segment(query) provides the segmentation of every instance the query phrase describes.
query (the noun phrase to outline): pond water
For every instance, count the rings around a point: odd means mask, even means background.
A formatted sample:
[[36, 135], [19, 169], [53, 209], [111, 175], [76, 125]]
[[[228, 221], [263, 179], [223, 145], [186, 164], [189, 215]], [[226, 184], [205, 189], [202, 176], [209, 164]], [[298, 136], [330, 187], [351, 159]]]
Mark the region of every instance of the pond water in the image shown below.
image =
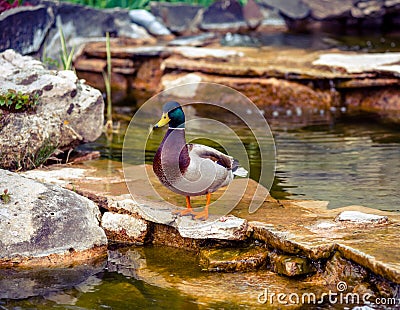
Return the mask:
[[[257, 303], [257, 297], [266, 286], [274, 292], [324, 292], [326, 286], [308, 279], [289, 279], [265, 270], [254, 272], [229, 274], [201, 272], [197, 254], [180, 249], [160, 247], [140, 247], [114, 248], [110, 246], [108, 257], [84, 266], [72, 266], [60, 269], [20, 270], [0, 269], [0, 309], [192, 309], [265, 309], [269, 306]], [[361, 205], [377, 209], [400, 212], [400, 190], [399, 186], [400, 164], [400, 131], [398, 127], [380, 124], [368, 117], [335, 117], [328, 111], [314, 111], [310, 114], [281, 111], [277, 117], [275, 111], [265, 110], [265, 114], [272, 130], [275, 141], [277, 157], [276, 171], [271, 193], [276, 199], [312, 199], [329, 201], [328, 209], [352, 205]], [[400, 42], [395, 36], [378, 36], [358, 37], [356, 42], [352, 36], [343, 37], [295, 35], [286, 33], [277, 35], [266, 34], [252, 38], [251, 44], [316, 48], [338, 46], [342, 49], [376, 51], [399, 50]], [[110, 141], [103, 135], [95, 142], [81, 146], [82, 150], [100, 150], [101, 157], [121, 161], [125, 129], [138, 106], [126, 100], [113, 108], [121, 127]], [[257, 179], [260, 166], [259, 151], [243, 126], [228, 118], [222, 121], [238, 131], [248, 154], [251, 178]], [[145, 160], [150, 165], [164, 131], [159, 131], [148, 145]], [[156, 114], [143, 121], [155, 123], [160, 115]], [[335, 308], [328, 304], [323, 304], [320, 309]], [[235, 142], [229, 137], [225, 137], [227, 145]], [[141, 134], [148, 135], [148, 128], [143, 127]], [[193, 127], [192, 132], [188, 132], [188, 138], [197, 133]], [[133, 153], [143, 151], [131, 149]], [[214, 148], [219, 146], [211, 143]]]
[[[267, 116], [275, 141], [277, 156], [275, 179], [270, 193], [276, 199], [312, 199], [329, 201], [328, 209], [354, 205], [359, 205], [389, 211], [400, 211], [400, 189], [398, 185], [400, 170], [400, 130], [396, 127], [380, 124], [368, 117], [349, 117], [343, 116], [336, 118], [328, 113], [319, 111], [311, 115], [299, 117], [283, 115], [277, 117]], [[104, 136], [93, 143], [85, 145], [81, 149], [100, 151], [103, 157], [118, 160], [122, 160], [123, 133], [128, 124], [128, 120], [134, 113], [135, 107], [125, 106], [116, 106], [115, 110], [117, 115], [123, 115], [120, 134], [114, 135], [112, 141], [108, 141]], [[250, 177], [257, 180], [260, 163], [257, 149], [243, 126], [227, 117], [224, 121], [237, 131], [247, 151], [250, 165]], [[147, 146], [145, 162], [151, 165], [154, 154], [165, 131], [159, 131], [156, 138]], [[142, 121], [150, 124], [158, 121], [159, 114]], [[187, 139], [196, 134], [196, 128], [192, 128], [192, 132], [187, 129]], [[148, 127], [142, 129], [142, 135], [149, 135]], [[226, 143], [230, 143], [230, 137], [225, 137]], [[265, 115], [272, 115], [271, 111], [265, 111]], [[131, 150], [138, 153], [139, 159], [141, 150]], [[218, 149], [218, 145], [207, 142]]]
[[[296, 279], [280, 276], [268, 270], [260, 270], [255, 272], [233, 273], [202, 272], [196, 253], [175, 248], [157, 247], [125, 247], [119, 248], [110, 246], [108, 258], [89, 264], [58, 269], [25, 269], [17, 271], [6, 269], [0, 269], [0, 309], [39, 309], [68, 309], [72, 310], [95, 309], [111, 309], [115, 310], [136, 309], [272, 309], [277, 307], [273, 305], [258, 303], [258, 297], [267, 288], [272, 292], [314, 292], [317, 297], [327, 291], [327, 287], [317, 280], [307, 279]], [[326, 300], [321, 304], [313, 309], [335, 309]], [[341, 305], [336, 309], [343, 309]]]
[[338, 31], [327, 33], [322, 32], [308, 33], [274, 32], [270, 33], [260, 32], [254, 32], [247, 35], [231, 34], [227, 34], [220, 41], [222, 45], [229, 46], [248, 46], [252, 47], [267, 46], [272, 46], [286, 48], [290, 47], [313, 50], [319, 50], [336, 48], [340, 50], [347, 51], [374, 52], [396, 52], [400, 51], [400, 32], [397, 30], [392, 30], [385, 33], [379, 32], [372, 29], [366, 29], [363, 33], [357, 32], [353, 33], [350, 31], [345, 34], [334, 34]]

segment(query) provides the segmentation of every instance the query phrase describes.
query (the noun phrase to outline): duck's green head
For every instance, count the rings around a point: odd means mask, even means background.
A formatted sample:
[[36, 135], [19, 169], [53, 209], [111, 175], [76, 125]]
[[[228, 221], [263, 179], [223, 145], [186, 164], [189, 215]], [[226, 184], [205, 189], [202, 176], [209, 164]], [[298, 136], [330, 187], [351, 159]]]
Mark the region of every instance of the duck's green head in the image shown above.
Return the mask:
[[166, 103], [165, 103], [163, 107], [163, 113], [161, 118], [159, 122], [155, 125], [154, 124], [154, 128], [158, 128], [168, 124], [170, 128], [184, 128], [185, 126], [185, 116], [183, 111], [179, 103], [174, 101], [170, 101]]

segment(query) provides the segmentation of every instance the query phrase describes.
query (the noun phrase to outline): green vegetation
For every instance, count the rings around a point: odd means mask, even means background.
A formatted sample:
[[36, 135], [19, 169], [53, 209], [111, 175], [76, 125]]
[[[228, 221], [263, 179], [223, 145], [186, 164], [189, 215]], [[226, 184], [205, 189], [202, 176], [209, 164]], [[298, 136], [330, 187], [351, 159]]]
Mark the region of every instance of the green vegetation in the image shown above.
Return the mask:
[[11, 194], [9, 193], [8, 189], [4, 189], [3, 193], [0, 194], [0, 200], [4, 201], [2, 202], [6, 204], [9, 202], [10, 202], [11, 198]]
[[[40, 166], [46, 162], [57, 149], [57, 146], [53, 145], [50, 141], [50, 139], [48, 139], [43, 143], [42, 147], [37, 150], [36, 154], [32, 154], [27, 158], [30, 163], [31, 163], [31, 167], [36, 168]], [[23, 168], [27, 168], [29, 167], [25, 167]]]
[[[151, 0], [61, 0], [64, 1], [69, 2], [77, 4], [86, 5], [98, 8], [108, 8], [119, 7], [133, 9], [149, 9], [149, 5]], [[159, 2], [179, 3], [194, 4], [201, 5], [207, 7], [215, 1], [213, 0], [185, 0], [181, 1], [177, 0], [164, 0]], [[248, 0], [239, 0], [240, 4], [245, 4]]]
[[61, 45], [61, 53], [60, 51], [61, 56], [61, 60], [63, 65], [63, 69], [66, 70], [71, 70], [72, 68], [72, 60], [74, 52], [74, 46], [70, 52], [69, 53], [66, 46], [66, 42], [63, 31], [61, 26], [59, 26], [59, 30]]
[[0, 108], [1, 108], [16, 112], [19, 111], [21, 112], [33, 107], [36, 106], [39, 101], [39, 96], [37, 93], [31, 94], [25, 94], [20, 91], [16, 92], [18, 91], [12, 89], [8, 89], [7, 93], [0, 94]]
[[112, 130], [113, 125], [112, 118], [112, 108], [111, 87], [111, 58], [110, 37], [108, 31], [106, 34], [106, 44], [107, 66], [107, 73], [103, 72], [102, 71], [104, 81], [105, 83], [107, 102], [107, 122], [105, 126], [106, 133], [107, 132], [111, 132]]

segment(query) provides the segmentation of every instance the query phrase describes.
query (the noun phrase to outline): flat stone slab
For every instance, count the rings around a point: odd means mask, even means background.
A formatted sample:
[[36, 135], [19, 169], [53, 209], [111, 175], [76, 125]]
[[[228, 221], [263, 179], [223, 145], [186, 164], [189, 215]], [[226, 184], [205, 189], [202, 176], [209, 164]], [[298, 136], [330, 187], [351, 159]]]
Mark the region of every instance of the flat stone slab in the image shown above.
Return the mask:
[[400, 77], [400, 68], [399, 64], [400, 60], [400, 53], [373, 53], [355, 54], [329, 53], [320, 55], [319, 58], [312, 63], [314, 65], [322, 65], [334, 68], [335, 67], [342, 68], [349, 73], [356, 73], [384, 71]]
[[255, 270], [266, 264], [268, 257], [268, 251], [262, 247], [250, 247], [246, 248], [234, 248], [200, 249], [200, 263], [202, 270], [211, 271], [220, 271], [231, 272], [242, 271]]
[[[332, 256], [335, 251], [339, 251], [344, 257], [395, 283], [400, 284], [400, 220], [400, 214], [381, 211], [360, 206], [349, 206], [331, 210], [327, 209], [328, 202], [320, 201], [298, 201], [294, 200], [278, 201], [269, 197], [255, 213], [249, 214], [247, 203], [239, 203], [231, 213], [234, 217], [228, 217], [228, 223], [223, 222], [224, 217], [215, 217], [215, 225], [221, 227], [233, 224], [228, 230], [230, 235], [237, 229], [241, 232], [238, 236], [244, 237], [250, 235], [254, 238], [266, 242], [269, 246], [289, 254], [304, 256], [312, 260], [326, 259]], [[98, 196], [113, 196], [119, 203], [107, 204], [114, 206], [110, 211], [117, 213], [139, 214], [143, 211], [138, 202], [144, 197], [139, 197], [136, 203], [129, 197], [122, 170], [121, 163], [113, 162], [99, 164], [99, 160], [75, 165], [69, 168], [87, 170], [78, 182], [74, 177], [71, 181], [77, 191], [96, 194]], [[171, 208], [161, 201], [149, 200], [150, 204], [158, 215], [164, 204], [164, 217], [160, 217], [160, 223], [178, 228], [184, 236], [192, 238], [195, 236], [185, 234], [185, 229], [179, 228], [181, 224], [196, 223], [188, 217], [176, 218], [171, 213]], [[372, 219], [388, 219], [383, 221], [379, 220], [366, 223], [350, 223], [346, 221], [335, 221], [339, 214], [357, 214]], [[251, 189], [244, 193], [242, 201], [249, 201], [253, 195]], [[142, 217], [151, 221], [151, 208], [147, 208], [147, 214]], [[52, 171], [66, 168], [60, 165], [46, 169]], [[204, 238], [210, 231], [205, 231], [198, 236]], [[63, 173], [63, 181], [67, 180], [69, 176]], [[138, 175], [138, 187], [143, 182]], [[244, 223], [248, 224], [245, 235]], [[105, 170], [98, 167], [109, 167]], [[241, 240], [237, 238], [232, 240]]]
[[[349, 52], [333, 50], [320, 50], [312, 51], [296, 48], [285, 49], [274, 47], [253, 48], [249, 47], [231, 47], [221, 46], [216, 43], [210, 45], [205, 48], [192, 46], [172, 46], [157, 44], [153, 42], [133, 43], [115, 40], [111, 42], [112, 59], [134, 59], [140, 57], [160, 57], [164, 59], [163, 67], [170, 70], [196, 72], [200, 72], [221, 75], [255, 77], [273, 77], [296, 80], [307, 79], [348, 79], [362, 80], [372, 78], [378, 78], [384, 73], [383, 79], [399, 78], [399, 67], [400, 53], [376, 53], [372, 54]], [[87, 59], [95, 58], [106, 59], [106, 51], [104, 42], [93, 42], [87, 44], [83, 50], [82, 55]], [[80, 57], [74, 66], [80, 71]], [[180, 45], [175, 43], [171, 40], [171, 45]], [[198, 42], [194, 36], [194, 42]]]
[[[254, 231], [253, 237], [261, 240], [287, 253], [299, 255], [305, 255], [313, 260], [329, 258], [336, 251], [341, 252], [344, 257], [359, 264], [377, 274], [396, 283], [400, 284], [400, 246], [398, 242], [400, 235], [400, 214], [381, 211], [359, 206], [351, 206], [330, 210], [326, 208], [327, 203], [308, 201], [281, 201], [280, 204], [266, 204], [252, 215], [242, 215], [241, 217], [246, 218]], [[361, 214], [369, 218], [383, 218], [387, 217], [388, 221], [363, 222], [350, 223], [346, 221], [334, 221], [343, 212]], [[236, 214], [236, 209], [231, 213]]]

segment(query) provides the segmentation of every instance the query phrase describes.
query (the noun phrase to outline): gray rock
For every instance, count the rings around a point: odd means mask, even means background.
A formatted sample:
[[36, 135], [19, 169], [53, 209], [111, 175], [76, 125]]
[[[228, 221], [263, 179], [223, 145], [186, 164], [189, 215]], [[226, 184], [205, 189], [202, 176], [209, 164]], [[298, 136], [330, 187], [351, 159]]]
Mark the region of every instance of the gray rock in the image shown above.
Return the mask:
[[243, 12], [244, 18], [250, 29], [255, 29], [260, 25], [264, 18], [260, 6], [253, 0], [249, 0], [243, 8]]
[[302, 0], [303, 4], [304, 3], [310, 8], [312, 17], [318, 20], [322, 20], [332, 18], [338, 18], [347, 17], [350, 11], [353, 6], [353, 0], [338, 0], [334, 1], [330, 0]]
[[129, 12], [129, 16], [132, 21], [137, 24], [143, 27], [150, 33], [156, 36], [162, 36], [171, 35], [171, 33], [168, 28], [167, 28], [159, 21], [157, 19], [153, 14], [145, 10], [132, 10], [130, 11]]
[[219, 0], [210, 5], [204, 12], [202, 21], [200, 27], [204, 30], [212, 30], [237, 31], [240, 29], [247, 29], [247, 24], [244, 18], [242, 8], [239, 2], [235, 0]]
[[0, 36], [0, 52], [9, 49], [13, 49], [23, 54], [38, 52], [50, 28], [54, 22], [54, 15], [51, 7], [41, 6], [24, 6], [9, 10], [6, 11], [0, 15]]
[[[129, 241], [143, 242], [146, 233], [145, 230], [149, 228], [143, 220], [166, 225], [176, 228], [180, 235], [185, 238], [200, 239], [242, 240], [247, 239], [248, 229], [248, 225], [246, 220], [232, 216], [218, 218], [213, 216], [207, 221], [200, 221], [194, 220], [189, 216], [179, 217], [171, 213], [171, 209], [164, 204], [151, 203], [143, 204], [130, 198], [129, 195], [123, 195], [117, 198], [109, 198], [108, 204], [107, 208], [112, 212], [121, 214], [113, 215], [107, 215], [106, 219], [103, 218], [103, 226], [106, 230], [119, 232], [128, 229], [129, 233], [132, 236], [125, 239]], [[128, 226], [133, 226], [132, 230]], [[120, 218], [119, 215], [125, 215]], [[132, 217], [129, 220], [127, 216]]]
[[43, 49], [46, 57], [53, 59], [59, 59], [59, 55], [61, 47], [59, 29], [61, 27], [63, 31], [68, 51], [74, 47], [77, 53], [83, 44], [92, 41], [104, 40], [107, 32], [112, 36], [122, 36], [132, 38], [137, 38], [148, 37], [147, 32], [142, 28], [136, 31], [131, 22], [129, 16], [129, 11], [120, 8], [99, 10], [88, 6], [84, 6], [66, 2], [46, 1], [40, 1], [40, 2], [51, 7], [56, 17], [56, 25], [50, 29], [46, 40], [43, 45]]
[[166, 27], [175, 33], [182, 34], [194, 33], [199, 31], [197, 27], [201, 20], [204, 9], [201, 5], [190, 5], [183, 3], [152, 2], [151, 3], [151, 12], [157, 17], [162, 20]]
[[0, 29], [8, 29], [0, 33], [0, 52], [5, 50], [11, 48], [23, 54], [37, 53], [41, 58], [44, 54], [47, 59], [58, 61], [61, 48], [59, 29], [61, 27], [63, 31], [67, 47], [70, 51], [74, 46], [76, 52], [79, 51], [81, 46], [88, 41], [95, 41], [104, 40], [107, 31], [113, 36], [133, 38], [148, 38], [149, 35], [145, 29], [131, 22], [128, 10], [119, 8], [111, 9], [97, 9], [72, 3], [49, 0], [31, 0], [30, 3], [37, 6], [25, 6], [9, 10], [0, 15]]
[[104, 121], [104, 102], [100, 91], [86, 85], [78, 79], [73, 71], [55, 71], [47, 70], [42, 63], [28, 56], [22, 56], [10, 49], [0, 54], [0, 93], [6, 93], [10, 89], [29, 94], [36, 93], [40, 94], [39, 102], [34, 111], [28, 111], [16, 113], [3, 112], [0, 116], [0, 167], [8, 169], [31, 169], [41, 164], [55, 152], [71, 149], [81, 143], [93, 141], [101, 135]]
[[303, 1], [299, 0], [259, 0], [259, 3], [268, 7], [276, 9], [283, 15], [292, 19], [303, 19], [307, 17], [310, 13], [310, 9]]
[[97, 205], [88, 199], [70, 191], [57, 186], [38, 182], [8, 171], [0, 170], [0, 190], [8, 189], [11, 199], [8, 203], [0, 202], [0, 264], [30, 264], [29, 260], [53, 257], [43, 260], [47, 263], [54, 259], [54, 255], [62, 257], [70, 257], [70, 261], [74, 260], [74, 255], [103, 247], [108, 243], [104, 232], [99, 225], [100, 213]]

